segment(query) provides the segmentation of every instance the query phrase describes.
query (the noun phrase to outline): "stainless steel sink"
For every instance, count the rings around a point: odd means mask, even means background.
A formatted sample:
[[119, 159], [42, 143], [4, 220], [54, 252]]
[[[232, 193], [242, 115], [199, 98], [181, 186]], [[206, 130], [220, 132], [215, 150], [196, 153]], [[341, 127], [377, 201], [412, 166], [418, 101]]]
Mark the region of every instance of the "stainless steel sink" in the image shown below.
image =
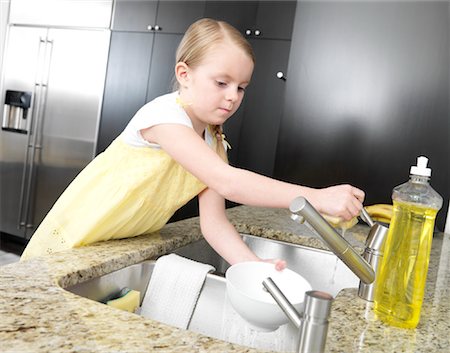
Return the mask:
[[[279, 241], [272, 240], [250, 235], [242, 235], [244, 242], [261, 258], [278, 258], [286, 260], [289, 268], [305, 277], [311, 284], [313, 289], [327, 292], [335, 297], [339, 291], [345, 288], [357, 288], [359, 284], [359, 278], [351, 272], [344, 263], [340, 260], [331, 252]], [[174, 252], [182, 256], [201, 262], [213, 265], [216, 269], [218, 275], [223, 275], [229, 266], [209, 245], [205, 240], [200, 240], [178, 249]]]
[[[260, 349], [278, 351], [295, 351], [298, 331], [292, 324], [287, 324], [272, 332], [257, 332], [251, 329], [230, 306], [226, 297], [226, 284], [223, 275], [229, 266], [208, 244], [205, 240], [201, 240], [173, 251], [180, 255], [194, 260], [213, 265], [217, 271], [213, 274], [208, 274], [201, 292], [190, 323], [188, 329], [196, 332], [227, 341]], [[359, 280], [335, 255], [329, 252], [243, 234], [243, 239], [254, 252], [262, 258], [282, 258], [287, 260], [288, 267], [304, 276], [311, 284], [314, 289], [325, 291], [335, 296], [343, 288], [358, 287]], [[146, 261], [65, 289], [76, 294], [93, 300], [100, 301], [123, 288], [127, 287], [140, 291], [142, 295], [145, 293], [156, 261]]]

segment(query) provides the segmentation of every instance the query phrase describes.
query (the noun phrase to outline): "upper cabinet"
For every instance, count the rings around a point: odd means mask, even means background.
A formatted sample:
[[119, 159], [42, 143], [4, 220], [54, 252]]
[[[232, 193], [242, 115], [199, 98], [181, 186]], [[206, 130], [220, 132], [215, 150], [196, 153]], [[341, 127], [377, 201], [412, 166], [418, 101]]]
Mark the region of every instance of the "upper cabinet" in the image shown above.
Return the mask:
[[257, 1], [207, 1], [205, 9], [205, 17], [207, 17], [219, 20], [225, 21], [237, 28], [241, 33], [245, 33], [247, 29], [251, 29], [254, 25], [257, 11], [258, 3]]
[[112, 30], [142, 32], [184, 33], [191, 23], [204, 16], [205, 1], [171, 1], [139, 0], [116, 0], [112, 28]]
[[189, 26], [199, 18], [208, 17], [228, 22], [249, 38], [283, 39], [290, 40], [293, 26], [296, 4], [296, 0], [272, 1], [237, 1], [227, 0], [217, 1], [213, 0], [207, 1], [125, 0], [116, 0], [112, 25], [112, 30], [140, 32], [155, 32], [183, 34]]
[[284, 1], [208, 1], [205, 10], [205, 17], [209, 17], [225, 21], [233, 25], [245, 35], [249, 38], [282, 39], [290, 40], [292, 32], [294, 20], [296, 4], [296, 0], [286, 0]]
[[255, 26], [251, 35], [256, 36], [259, 30], [259, 36], [270, 39], [285, 39], [289, 40], [291, 39], [295, 15], [297, 1], [288, 0], [290, 1], [260, 1], [258, 4], [258, 8]]

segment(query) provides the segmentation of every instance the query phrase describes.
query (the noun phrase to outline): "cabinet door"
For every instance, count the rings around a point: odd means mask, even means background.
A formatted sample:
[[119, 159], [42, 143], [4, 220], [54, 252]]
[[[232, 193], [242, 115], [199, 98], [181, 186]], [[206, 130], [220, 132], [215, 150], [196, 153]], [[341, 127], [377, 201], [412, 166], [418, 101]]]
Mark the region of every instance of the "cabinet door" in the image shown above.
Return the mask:
[[257, 12], [256, 21], [252, 35], [255, 36], [255, 29], [260, 31], [259, 37], [263, 38], [278, 39], [290, 39], [292, 34], [294, 19], [295, 15], [296, 1], [289, 0], [287, 1], [260, 1], [258, 5], [258, 10]]
[[176, 50], [180, 41], [181, 41], [182, 35], [174, 34], [157, 34], [154, 39], [153, 52], [151, 63], [150, 74], [148, 84], [147, 95], [146, 100], [149, 101], [159, 96], [173, 91], [175, 58]]
[[262, 40], [251, 40], [257, 60], [251, 84], [247, 89], [244, 117], [242, 122], [239, 145], [239, 155], [238, 162], [239, 166], [270, 176], [273, 174], [279, 128], [281, 119], [283, 98], [285, 89], [285, 82], [277, 77], [277, 71], [286, 72], [290, 47], [290, 41]]
[[159, 26], [161, 32], [166, 33], [174, 33], [183, 34], [192, 23], [204, 16], [205, 6], [206, 1], [176, 1], [172, 0], [170, 1], [160, 1], [159, 3], [157, 17], [155, 24]]
[[155, 24], [158, 5], [158, 0], [116, 0], [112, 28], [113, 30], [136, 31], [148, 31], [148, 26], [152, 26]]
[[146, 101], [147, 84], [149, 75], [149, 66], [152, 50], [152, 45], [154, 34], [146, 33], [112, 32], [111, 43], [102, 110], [97, 148], [97, 153], [102, 152], [123, 130], [128, 122], [140, 107], [144, 105]]
[[218, 20], [222, 20], [227, 22], [237, 28], [241, 33], [245, 33], [247, 29], [251, 29], [255, 22], [258, 3], [257, 1], [207, 1], [205, 12], [205, 17], [209, 17]]

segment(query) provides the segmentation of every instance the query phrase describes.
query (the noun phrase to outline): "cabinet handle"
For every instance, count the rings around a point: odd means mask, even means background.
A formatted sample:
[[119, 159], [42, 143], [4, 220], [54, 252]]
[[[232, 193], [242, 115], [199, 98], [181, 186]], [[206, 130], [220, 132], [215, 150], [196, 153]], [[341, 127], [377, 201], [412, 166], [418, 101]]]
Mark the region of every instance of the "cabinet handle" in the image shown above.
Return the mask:
[[[261, 35], [261, 31], [258, 29], [257, 29], [253, 31], [253, 33], [255, 36], [259, 36]], [[245, 29], [245, 34], [248, 36], [252, 35], [252, 31], [251, 29], [247, 29], [246, 31]]]
[[162, 29], [163, 28], [158, 25], [152, 26], [153, 25], [148, 25], [147, 28], [147, 30], [152, 31], [161, 31]]
[[282, 79], [280, 80], [286, 81], [286, 77], [285, 77], [283, 72], [282, 71], [278, 71], [276, 75], [278, 79]]

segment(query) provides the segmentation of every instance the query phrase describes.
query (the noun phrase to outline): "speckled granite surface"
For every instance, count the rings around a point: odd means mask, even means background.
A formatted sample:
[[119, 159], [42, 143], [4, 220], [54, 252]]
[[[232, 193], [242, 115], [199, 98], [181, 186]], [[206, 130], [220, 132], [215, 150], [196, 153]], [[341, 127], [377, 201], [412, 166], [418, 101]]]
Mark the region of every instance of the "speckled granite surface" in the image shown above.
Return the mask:
[[[166, 253], [173, 249], [201, 238], [197, 218], [166, 225], [159, 233], [129, 239], [106, 242], [20, 263], [0, 267], [0, 352], [217, 352], [256, 352], [256, 350], [232, 344], [187, 331], [177, 329], [128, 313], [113, 309], [67, 292], [63, 288]], [[356, 289], [347, 289], [341, 292], [333, 303], [326, 352], [448, 352], [450, 324], [450, 235], [437, 234], [434, 239], [425, 301], [423, 306], [421, 322], [416, 330], [403, 330], [385, 326], [375, 319], [368, 303], [358, 298]], [[240, 232], [297, 243], [314, 247], [325, 248], [307, 227], [300, 226], [289, 220], [288, 211], [246, 207], [239, 207], [228, 210], [230, 218]], [[350, 243], [361, 250], [368, 228], [358, 225], [345, 234]]]

